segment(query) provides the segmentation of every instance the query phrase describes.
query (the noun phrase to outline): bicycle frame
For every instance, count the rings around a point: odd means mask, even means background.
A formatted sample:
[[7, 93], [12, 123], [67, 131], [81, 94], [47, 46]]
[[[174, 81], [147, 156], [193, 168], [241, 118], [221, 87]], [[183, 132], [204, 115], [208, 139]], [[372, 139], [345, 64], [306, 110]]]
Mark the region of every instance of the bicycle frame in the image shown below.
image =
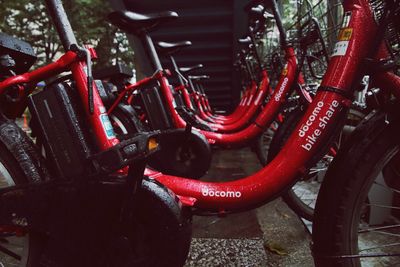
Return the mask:
[[[344, 9], [349, 15], [348, 24], [344, 27], [353, 29], [353, 33], [345, 51], [331, 59], [320, 89], [293, 133], [281, 151], [274, 160], [260, 171], [248, 177], [234, 181], [218, 183], [199, 181], [170, 176], [148, 170], [146, 174], [164, 184], [177, 194], [182, 196], [181, 200], [199, 210], [219, 212], [238, 211], [258, 206], [277, 196], [289, 186], [293, 184], [297, 175], [302, 174], [308, 169], [309, 163], [315, 155], [319, 155], [322, 149], [327, 148], [332, 137], [345, 118], [346, 113], [351, 104], [351, 98], [356, 84], [361, 78], [362, 71], [360, 70], [364, 58], [377, 50], [372, 45], [378, 28], [367, 0], [350, 0], [344, 3]], [[400, 77], [385, 73], [376, 77], [386, 88], [392, 89], [395, 95], [399, 97], [400, 89]]]
[[[76, 52], [69, 51], [56, 61], [45, 66], [30, 72], [8, 78], [0, 83], [0, 94], [4, 93], [6, 89], [12, 86], [26, 84], [35, 84], [40, 81], [45, 80], [63, 72], [70, 70], [71, 71], [77, 86], [78, 91], [86, 110], [89, 108], [87, 100], [88, 99], [87, 76], [85, 72], [86, 64], [79, 56]], [[94, 110], [93, 115], [88, 115], [89, 120], [96, 137], [98, 146], [103, 150], [111, 147], [119, 143], [115, 136], [113, 137], [107, 136], [107, 134], [103, 124], [100, 119], [100, 115], [105, 114], [105, 109], [94, 83], [93, 85], [93, 89]], [[26, 97], [26, 95], [21, 95], [21, 97]], [[94, 56], [92, 49], [92, 56]]]
[[[200, 130], [199, 130], [207, 139], [209, 143], [225, 147], [237, 147], [247, 145], [248, 141], [251, 140], [263, 132], [264, 128], [268, 127], [277, 115], [284, 104], [287, 96], [290, 93], [297, 76], [298, 76], [297, 65], [297, 60], [292, 47], [289, 46], [285, 48], [286, 53], [287, 65], [282, 72], [277, 88], [271, 96], [271, 99], [258, 115], [254, 122], [244, 129], [230, 134], [225, 134]], [[139, 84], [143, 85], [155, 79], [158, 81], [161, 86], [160, 89], [163, 95], [166, 99], [167, 107], [171, 115], [173, 123], [176, 128], [186, 128], [186, 123], [179, 115], [175, 109], [176, 104], [173, 96], [170, 90], [170, 86], [166, 74], [162, 71], [158, 71], [151, 77], [146, 78], [136, 84], [128, 86], [121, 94], [125, 94], [132, 88], [137, 88]], [[269, 80], [266, 72], [265, 71], [257, 94], [252, 102], [256, 105], [260, 104], [268, 92], [269, 84]], [[118, 103], [114, 103], [112, 108], [116, 107]], [[123, 97], [119, 97], [117, 101], [121, 101]], [[297, 81], [302, 82], [301, 75], [299, 80]]]
[[[48, 9], [53, 19], [64, 48], [67, 52], [56, 61], [33, 71], [11, 77], [6, 79], [0, 83], [0, 94], [4, 93], [5, 90], [10, 87], [25, 84], [36, 84], [40, 81], [48, 79], [66, 71], [71, 71], [82, 104], [85, 110], [87, 118], [89, 122], [99, 150], [104, 151], [120, 143], [119, 142], [112, 130], [108, 129], [100, 117], [107, 116], [106, 109], [101, 99], [97, 89], [96, 84], [92, 81], [93, 101], [93, 112], [90, 112], [88, 97], [89, 93], [89, 81], [88, 77], [89, 71], [89, 67], [86, 63], [88, 57], [96, 58], [95, 50], [89, 48], [85, 50], [80, 48], [76, 44], [76, 40], [71, 27], [62, 6], [56, 1], [52, 0], [47, 0]], [[20, 97], [26, 97], [25, 92], [20, 92]]]

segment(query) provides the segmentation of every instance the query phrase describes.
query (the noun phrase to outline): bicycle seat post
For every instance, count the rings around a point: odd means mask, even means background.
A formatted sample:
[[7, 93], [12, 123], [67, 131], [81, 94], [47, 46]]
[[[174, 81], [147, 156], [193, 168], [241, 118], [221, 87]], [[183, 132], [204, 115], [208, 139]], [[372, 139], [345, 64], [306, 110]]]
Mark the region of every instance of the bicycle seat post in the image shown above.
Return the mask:
[[281, 44], [284, 48], [288, 45], [286, 32], [283, 26], [282, 20], [281, 17], [277, 4], [276, 0], [265, 0], [265, 5], [268, 6], [270, 5], [276, 22], [276, 25], [278, 29], [280, 34], [280, 38]]
[[173, 56], [174, 55], [170, 55], [170, 59], [173, 66], [174, 70], [178, 75], [177, 74], [178, 78], [179, 84], [184, 85], [182, 84], [186, 84], [185, 83], [182, 78], [180, 74], [180, 72], [179, 67], [178, 67], [176, 62]]
[[259, 52], [257, 48], [257, 42], [255, 36], [255, 28], [249, 27], [249, 34], [252, 46], [251, 44], [249, 47], [252, 50], [255, 57], [257, 63], [260, 69], [263, 69], [262, 62]]
[[157, 71], [163, 70], [159, 57], [157, 53], [152, 39], [148, 33], [146, 32], [144, 32], [139, 36], [145, 47], [153, 65], [153, 66], [156, 70]]
[[65, 50], [68, 51], [73, 44], [77, 45], [77, 41], [73, 32], [72, 28], [65, 11], [63, 6], [61, 0], [45, 0], [46, 6], [47, 4], [47, 9], [49, 13], [53, 20], [53, 22], [56, 28], [62, 44]]

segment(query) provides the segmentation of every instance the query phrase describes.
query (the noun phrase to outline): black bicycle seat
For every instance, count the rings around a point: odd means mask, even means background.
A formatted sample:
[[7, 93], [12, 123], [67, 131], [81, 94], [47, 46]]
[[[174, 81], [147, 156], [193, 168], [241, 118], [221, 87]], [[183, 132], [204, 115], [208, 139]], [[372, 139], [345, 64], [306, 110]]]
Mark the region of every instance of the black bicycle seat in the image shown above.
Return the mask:
[[205, 80], [210, 78], [210, 76], [206, 75], [200, 75], [196, 76], [189, 76], [188, 78], [192, 80]]
[[249, 16], [258, 17], [263, 17], [264, 12], [265, 8], [261, 5], [257, 5], [259, 6], [252, 7], [249, 11]]
[[93, 70], [93, 75], [95, 79], [103, 80], [106, 79], [129, 79], [133, 77], [133, 70], [126, 65], [122, 63], [117, 63], [117, 64], [110, 66], [105, 66], [107, 67], [102, 66]]
[[241, 38], [238, 39], [238, 43], [243, 44], [247, 44], [247, 45], [252, 43], [251, 38], [248, 36]]
[[195, 65], [187, 67], [183, 67], [179, 68], [179, 71], [182, 73], [191, 73], [189, 72], [193, 71], [197, 69], [203, 68], [203, 65], [202, 64], [199, 64]]
[[168, 55], [170, 55], [177, 52], [178, 51], [182, 48], [187, 47], [192, 45], [193, 44], [189, 41], [183, 41], [174, 43], [166, 42], [162, 42], [162, 41], [156, 43], [158, 51], [163, 54]]
[[155, 29], [159, 25], [166, 22], [170, 21], [178, 17], [177, 13], [172, 11], [168, 11], [156, 13], [148, 14], [142, 14], [129, 11], [124, 10], [118, 11], [111, 12], [108, 16], [109, 21], [120, 29], [129, 33], [136, 34], [144, 32], [148, 32]]
[[194, 127], [198, 128], [198, 129], [212, 132], [214, 130], [209, 127], [209, 126], [198, 121], [195, 116], [194, 112], [186, 107], [182, 106], [180, 106], [176, 108], [176, 110], [181, 117], [182, 117], [185, 122]]

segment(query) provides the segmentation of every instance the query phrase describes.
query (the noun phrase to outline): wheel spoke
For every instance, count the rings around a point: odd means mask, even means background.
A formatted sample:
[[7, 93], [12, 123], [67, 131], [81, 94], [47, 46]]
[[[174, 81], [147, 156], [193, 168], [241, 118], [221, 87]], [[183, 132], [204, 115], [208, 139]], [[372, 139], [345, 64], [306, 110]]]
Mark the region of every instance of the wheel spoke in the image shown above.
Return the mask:
[[366, 206], [375, 207], [382, 208], [386, 208], [391, 209], [400, 210], [400, 207], [386, 205], [376, 204], [366, 204]]
[[[383, 245], [371, 247], [365, 248], [358, 251], [360, 252], [376, 249], [387, 248], [391, 247], [400, 246], [400, 242], [396, 242], [396, 243], [385, 244]], [[398, 255], [400, 256], [400, 252]], [[363, 255], [362, 253], [361, 255]]]
[[11, 257], [20, 261], [22, 259], [21, 256], [10, 250], [5, 247], [0, 245], [0, 251], [5, 254], [9, 255]]
[[400, 237], [400, 234], [396, 234], [388, 232], [382, 231], [373, 231], [373, 233], [381, 234], [384, 235], [396, 237]]
[[347, 255], [331, 256], [327, 256], [324, 258], [329, 258], [344, 259], [363, 258], [382, 257], [400, 257], [400, 253], [371, 253], [367, 254], [355, 254]]
[[400, 227], [400, 224], [395, 224], [397, 225], [393, 225], [383, 226], [375, 227], [365, 228], [358, 231], [358, 233], [363, 233], [379, 230], [383, 230], [396, 228]]
[[395, 188], [390, 187], [386, 185], [384, 185], [375, 181], [374, 184], [385, 188], [394, 192], [395, 193], [399, 193], [400, 195], [400, 190], [395, 189]]

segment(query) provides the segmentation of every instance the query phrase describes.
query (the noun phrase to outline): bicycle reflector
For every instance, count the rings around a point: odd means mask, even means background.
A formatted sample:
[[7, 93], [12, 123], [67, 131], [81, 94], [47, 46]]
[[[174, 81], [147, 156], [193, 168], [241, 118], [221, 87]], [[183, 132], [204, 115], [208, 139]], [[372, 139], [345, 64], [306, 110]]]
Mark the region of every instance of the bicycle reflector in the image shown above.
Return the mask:
[[157, 138], [150, 138], [148, 144], [148, 150], [151, 151], [158, 149], [159, 145], [159, 144], [156, 139]]

